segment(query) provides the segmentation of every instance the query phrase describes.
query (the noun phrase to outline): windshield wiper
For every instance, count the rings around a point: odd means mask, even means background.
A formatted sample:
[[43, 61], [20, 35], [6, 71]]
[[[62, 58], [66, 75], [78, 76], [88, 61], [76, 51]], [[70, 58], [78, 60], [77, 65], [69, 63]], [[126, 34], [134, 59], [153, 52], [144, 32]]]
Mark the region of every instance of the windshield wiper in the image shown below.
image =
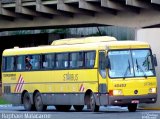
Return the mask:
[[143, 72], [145, 79], [147, 77], [145, 72], [142, 68], [138, 63], [137, 58], [136, 61], [137, 70], [139, 69]]
[[128, 59], [128, 65], [126, 69], [123, 77], [124, 80], [128, 72], [129, 69], [131, 74], [130, 65], [130, 61]]

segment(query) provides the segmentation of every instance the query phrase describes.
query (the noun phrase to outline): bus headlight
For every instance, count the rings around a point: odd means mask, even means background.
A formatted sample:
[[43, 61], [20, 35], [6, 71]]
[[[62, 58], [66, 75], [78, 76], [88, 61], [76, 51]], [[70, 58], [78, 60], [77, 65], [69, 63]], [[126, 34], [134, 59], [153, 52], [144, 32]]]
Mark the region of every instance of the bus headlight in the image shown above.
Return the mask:
[[149, 93], [156, 93], [156, 88], [150, 88], [149, 91]]
[[113, 90], [113, 95], [123, 95], [122, 90]]

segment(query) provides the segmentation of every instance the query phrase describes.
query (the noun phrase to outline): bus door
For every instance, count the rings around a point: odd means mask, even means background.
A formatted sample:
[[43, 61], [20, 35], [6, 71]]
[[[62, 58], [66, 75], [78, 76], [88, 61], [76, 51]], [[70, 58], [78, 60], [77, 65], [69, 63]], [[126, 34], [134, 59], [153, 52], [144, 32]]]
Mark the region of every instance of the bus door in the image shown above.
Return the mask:
[[100, 101], [100, 105], [107, 105], [108, 103], [108, 98], [107, 94], [108, 90], [107, 92], [108, 88], [108, 82], [106, 76], [107, 78], [106, 71], [106, 52], [104, 51], [99, 51], [99, 61], [98, 65], [99, 63], [98, 67], [98, 71], [99, 85], [99, 89]]

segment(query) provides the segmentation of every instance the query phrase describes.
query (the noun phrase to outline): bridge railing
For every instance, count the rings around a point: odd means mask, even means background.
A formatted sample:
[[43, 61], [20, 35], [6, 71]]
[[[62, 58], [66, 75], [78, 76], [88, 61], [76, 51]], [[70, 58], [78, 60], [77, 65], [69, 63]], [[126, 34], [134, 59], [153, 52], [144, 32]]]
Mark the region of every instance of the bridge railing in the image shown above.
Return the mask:
[[[6, 3], [15, 3], [17, 1], [15, 0], [0, 0], [1, 2], [1, 3], [5, 4]], [[37, 0], [22, 0], [22, 2], [26, 2], [35, 1]]]
[[3, 3], [15, 3], [17, 1], [15, 0], [0, 0], [2, 4]]

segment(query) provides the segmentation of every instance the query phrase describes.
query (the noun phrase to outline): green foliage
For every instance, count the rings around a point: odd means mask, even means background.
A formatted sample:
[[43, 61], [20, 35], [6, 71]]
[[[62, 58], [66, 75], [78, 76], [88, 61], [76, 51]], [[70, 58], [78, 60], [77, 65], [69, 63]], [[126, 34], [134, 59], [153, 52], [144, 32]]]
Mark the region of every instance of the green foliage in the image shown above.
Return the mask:
[[5, 104], [11, 104], [9, 102], [5, 100], [1, 97], [0, 98], [0, 105]]

